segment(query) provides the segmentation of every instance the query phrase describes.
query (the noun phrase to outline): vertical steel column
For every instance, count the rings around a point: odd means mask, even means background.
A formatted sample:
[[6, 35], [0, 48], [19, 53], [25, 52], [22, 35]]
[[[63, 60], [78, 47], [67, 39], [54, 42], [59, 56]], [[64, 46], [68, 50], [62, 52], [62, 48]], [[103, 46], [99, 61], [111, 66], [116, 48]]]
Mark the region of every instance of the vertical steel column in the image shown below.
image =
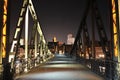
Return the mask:
[[[83, 54], [83, 58], [86, 59], [86, 44], [87, 46], [86, 41], [85, 32], [83, 28], [83, 49], [82, 50]], [[84, 26], [84, 25], [83, 24], [83, 26]]]
[[118, 69], [117, 67], [118, 71], [118, 79], [120, 79], [120, 74], [119, 76], [120, 73], [120, 0], [118, 0], [118, 5], [117, 3], [118, 7], [118, 15], [117, 13], [118, 17], [117, 15], [118, 19], [118, 22], [119, 20], [118, 25], [118, 35], [119, 33], [118, 37], [119, 41], [117, 42], [119, 42], [118, 46], [119, 44], [119, 48], [118, 59]]
[[[119, 21], [119, 34], [120, 32], [120, 0], [118, 0], [118, 9]], [[120, 52], [118, 55], [118, 62], [120, 62]], [[120, 51], [120, 44], [119, 46], [119, 53]], [[120, 34], [119, 36], [119, 40], [120, 40]], [[119, 63], [119, 67], [120, 69], [120, 65]], [[120, 73], [120, 70], [119, 71]], [[119, 42], [119, 43], [120, 43], [120, 42]]]
[[[35, 50], [34, 57], [36, 60], [37, 56], [37, 32], [35, 32], [35, 38], [34, 41], [35, 39], [34, 47], [35, 45]], [[35, 66], [37, 66], [36, 61], [35, 62]], [[36, 27], [36, 22], [35, 25]]]
[[2, 63], [2, 34], [3, 22], [3, 2], [5, 1], [1, 0], [0, 3], [0, 66]]
[[[42, 59], [41, 60], [43, 60], [43, 37], [44, 36], [40, 35], [40, 56]], [[43, 61], [39, 61], [41, 62]]]
[[7, 24], [8, 26], [7, 21], [8, 18], [7, 17], [8, 9], [7, 11], [8, 4], [8, 0], [4, 0], [4, 4], [3, 8], [4, 6], [3, 13], [3, 19], [2, 32], [2, 45], [1, 43], [2, 47], [2, 58], [5, 59], [6, 57], [6, 43], [7, 33], [6, 35], [7, 29]]
[[27, 9], [25, 17], [25, 56], [26, 60], [28, 57], [28, 22], [29, 24], [28, 17], [29, 15], [28, 6]]
[[35, 47], [35, 55], [34, 53], [36, 59], [37, 55], [37, 40], [38, 42], [37, 37], [37, 32], [35, 32], [35, 45], [34, 43]]
[[[2, 30], [2, 33], [1, 33], [1, 49], [3, 50], [1, 52], [2, 52], [2, 59], [4, 60], [2, 61], [3, 63], [7, 63], [8, 62], [8, 56], [9, 56], [9, 32], [11, 31], [9, 29], [10, 29], [10, 1], [7, 0], [3, 0], [2, 5], [3, 6], [3, 13], [2, 14], [4, 15], [2, 16], [2, 26], [1, 27], [2, 28], [1, 30]], [[3, 61], [4, 61], [4, 62]]]
[[9, 42], [10, 34], [10, 15], [11, 5], [11, 1], [9, 0], [7, 2], [7, 19], [6, 32], [6, 60], [7, 64], [9, 61], [9, 57], [10, 45], [10, 40]]
[[[91, 2], [91, 14], [92, 16], [91, 17], [92, 21], [91, 19], [92, 23], [92, 58], [96, 59], [94, 58], [96, 58], [95, 51], [95, 27], [94, 22], [95, 24], [94, 19], [94, 7], [93, 9], [94, 2]], [[95, 0], [93, 0], [93, 1], [94, 1]]]
[[118, 60], [118, 72], [119, 76], [118, 74], [118, 79], [120, 79], [120, 0], [118, 0], [118, 10], [119, 20], [118, 18], [119, 22], [119, 26], [118, 24], [119, 28], [119, 47]]
[[0, 26], [1, 27], [2, 27], [1, 31], [2, 29], [1, 40], [1, 46], [2, 52], [1, 50], [2, 54], [2, 61], [4, 69], [3, 70], [3, 80], [9, 80], [7, 79], [12, 80], [12, 76], [9, 74], [11, 74], [10, 71], [10, 64], [8, 63], [9, 51], [9, 35], [10, 29], [9, 31], [10, 27], [10, 1], [8, 0], [1, 0], [3, 1], [2, 4], [3, 8], [2, 6], [3, 10], [3, 16], [0, 18], [4, 19], [2, 21], [2, 26]]
[[[27, 10], [25, 16], [25, 58], [27, 62], [28, 56], [28, 29], [29, 17], [29, 11], [27, 6]], [[25, 72], [27, 72], [27, 63], [26, 65]]]
[[116, 12], [117, 14], [116, 9], [116, 5], [115, 0], [112, 0], [112, 19], [113, 23], [112, 21], [113, 25], [113, 31], [114, 45], [114, 60], [117, 60], [118, 56], [118, 52], [119, 54], [118, 49], [119, 49], [118, 46], [118, 32], [117, 21], [116, 23], [117, 19], [117, 15]]
[[119, 27], [120, 23], [119, 24], [120, 21], [118, 23], [118, 21], [120, 18], [119, 12], [120, 10], [119, 11], [120, 7], [120, 1], [118, 0], [111, 0], [112, 6], [112, 20], [113, 34], [113, 54], [114, 52], [113, 57], [113, 61], [115, 61], [113, 68], [114, 68], [114, 80], [119, 80], [120, 78], [120, 74], [119, 76], [120, 72], [120, 67], [119, 66], [120, 62], [119, 64], [120, 60], [120, 41], [119, 43], [120, 39], [120, 34], [119, 36], [120, 30], [119, 31], [120, 27], [119, 29], [120, 25]]

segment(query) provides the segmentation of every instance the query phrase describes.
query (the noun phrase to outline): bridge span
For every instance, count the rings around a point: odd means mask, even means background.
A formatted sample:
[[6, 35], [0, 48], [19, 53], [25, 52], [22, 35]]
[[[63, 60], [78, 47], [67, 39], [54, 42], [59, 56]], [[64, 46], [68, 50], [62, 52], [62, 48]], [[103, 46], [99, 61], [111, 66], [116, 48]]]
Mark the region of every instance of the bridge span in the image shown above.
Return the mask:
[[[103, 14], [105, 12], [101, 12], [101, 11], [99, 7], [103, 5], [99, 5], [98, 0], [85, 0], [84, 10], [80, 12], [83, 12], [81, 18], [80, 24], [76, 33], [74, 44], [68, 45], [64, 44], [60, 45], [59, 42], [58, 42], [54, 40], [49, 46], [49, 42], [46, 39], [41, 27], [36, 10], [34, 6], [33, 1], [38, 1], [36, 0], [22, 0], [22, 4], [20, 9], [19, 10], [19, 16], [18, 16], [15, 30], [12, 30], [14, 33], [11, 43], [10, 40], [10, 16], [11, 0], [1, 0], [0, 3], [0, 80], [29, 80], [33, 79], [49, 80], [53, 79], [82, 80], [120, 80], [120, 0], [106, 0], [107, 2], [106, 4], [109, 9], [108, 10], [107, 21], [104, 21]], [[30, 32], [30, 27], [29, 25], [30, 23], [34, 23], [33, 24]], [[29, 22], [29, 16], [32, 20], [32, 22]], [[23, 40], [21, 37], [24, 36]], [[24, 44], [20, 43], [23, 42]], [[109, 32], [109, 37], [108, 35]]]

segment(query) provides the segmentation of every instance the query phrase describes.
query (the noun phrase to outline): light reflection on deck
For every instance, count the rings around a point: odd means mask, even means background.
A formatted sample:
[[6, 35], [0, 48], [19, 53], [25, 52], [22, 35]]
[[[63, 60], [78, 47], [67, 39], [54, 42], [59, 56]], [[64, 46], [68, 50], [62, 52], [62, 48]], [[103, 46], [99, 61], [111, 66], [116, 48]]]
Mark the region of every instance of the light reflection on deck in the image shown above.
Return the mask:
[[32, 74], [24, 75], [18, 78], [17, 80], [104, 80], [102, 79], [96, 75], [94, 73], [94, 76], [92, 72], [84, 71], [59, 71], [55, 72], [57, 71], [53, 72], [41, 73], [36, 73]]
[[29, 72], [26, 74], [19, 76], [16, 77], [16, 80], [104, 80], [104, 79], [95, 74], [89, 70], [84, 66], [78, 63], [74, 60], [70, 58], [65, 56], [66, 55], [56, 55], [55, 59], [54, 57], [51, 61], [49, 61], [45, 64], [39, 66], [33, 69]]

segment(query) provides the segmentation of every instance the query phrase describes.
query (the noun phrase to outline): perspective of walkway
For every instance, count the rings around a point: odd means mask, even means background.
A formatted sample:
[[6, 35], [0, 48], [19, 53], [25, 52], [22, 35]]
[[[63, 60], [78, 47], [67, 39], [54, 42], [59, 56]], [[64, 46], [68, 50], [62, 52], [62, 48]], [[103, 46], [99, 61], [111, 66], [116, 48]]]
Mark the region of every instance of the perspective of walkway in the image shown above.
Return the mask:
[[51, 60], [46, 62], [46, 63], [36, 67], [36, 68], [31, 69], [28, 73], [21, 75], [16, 77], [15, 80], [104, 80], [104, 79], [97, 75], [92, 72], [84, 66], [80, 64], [73, 59], [62, 54], [56, 54]]

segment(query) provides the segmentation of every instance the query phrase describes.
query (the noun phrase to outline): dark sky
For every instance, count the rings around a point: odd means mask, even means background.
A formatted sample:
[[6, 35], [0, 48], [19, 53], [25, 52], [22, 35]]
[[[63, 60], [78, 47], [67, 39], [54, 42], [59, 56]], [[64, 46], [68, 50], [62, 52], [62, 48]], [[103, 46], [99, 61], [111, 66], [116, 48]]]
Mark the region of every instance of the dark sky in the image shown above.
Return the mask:
[[[83, 12], [85, 8], [86, 4], [86, 0], [33, 0], [33, 2], [38, 18], [44, 34], [47, 41], [51, 41], [52, 40], [54, 36], [56, 36], [58, 41], [66, 42], [68, 33], [72, 33], [75, 37], [76, 34], [84, 12]], [[10, 0], [12, 1], [11, 6], [11, 30], [13, 30], [16, 26], [20, 10], [22, 3], [23, 0]], [[108, 21], [108, 4], [108, 0], [97, 0], [98, 6], [102, 15], [102, 17], [104, 24], [106, 28], [109, 28]], [[13, 31], [11, 31], [11, 34], [13, 34]], [[31, 21], [30, 23], [32, 23]]]

